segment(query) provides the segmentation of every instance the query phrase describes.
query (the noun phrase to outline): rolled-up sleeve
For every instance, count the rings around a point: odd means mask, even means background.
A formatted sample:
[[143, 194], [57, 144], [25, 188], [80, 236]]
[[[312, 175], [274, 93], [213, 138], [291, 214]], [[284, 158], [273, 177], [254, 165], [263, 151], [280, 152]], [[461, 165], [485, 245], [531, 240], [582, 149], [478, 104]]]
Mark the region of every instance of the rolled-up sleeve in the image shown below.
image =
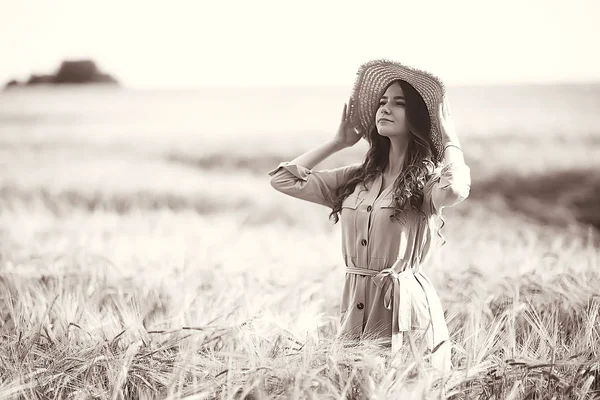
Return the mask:
[[424, 193], [425, 211], [434, 214], [439, 214], [444, 207], [451, 207], [465, 200], [470, 195], [471, 179], [470, 169], [465, 163], [453, 163], [444, 166], [436, 170], [427, 182], [425, 186]]
[[333, 206], [332, 196], [333, 192], [350, 178], [352, 171], [359, 169], [361, 164], [354, 164], [337, 168], [325, 170], [311, 170], [305, 167], [288, 162], [282, 162], [274, 169], [268, 173], [271, 177], [270, 183], [273, 188], [280, 192], [296, 198], [323, 205], [329, 207]]

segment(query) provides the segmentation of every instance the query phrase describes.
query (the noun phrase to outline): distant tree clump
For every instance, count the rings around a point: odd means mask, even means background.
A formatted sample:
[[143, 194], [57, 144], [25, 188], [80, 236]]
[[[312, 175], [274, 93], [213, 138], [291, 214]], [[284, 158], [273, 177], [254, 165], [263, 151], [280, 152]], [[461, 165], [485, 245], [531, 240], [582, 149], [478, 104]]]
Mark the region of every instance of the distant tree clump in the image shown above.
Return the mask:
[[5, 88], [21, 86], [30, 86], [42, 84], [49, 85], [74, 84], [108, 84], [117, 85], [118, 81], [111, 75], [101, 72], [94, 61], [90, 60], [66, 60], [61, 63], [55, 74], [49, 75], [41, 74], [43, 75], [34, 74], [30, 75], [29, 79], [23, 82], [13, 79], [6, 83]]

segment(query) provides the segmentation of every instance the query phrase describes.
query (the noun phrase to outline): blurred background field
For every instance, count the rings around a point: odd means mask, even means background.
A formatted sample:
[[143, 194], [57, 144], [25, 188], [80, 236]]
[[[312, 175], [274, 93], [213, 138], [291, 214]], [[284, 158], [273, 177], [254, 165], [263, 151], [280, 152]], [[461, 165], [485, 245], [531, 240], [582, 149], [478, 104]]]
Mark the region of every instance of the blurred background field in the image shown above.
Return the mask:
[[[343, 279], [339, 227], [327, 221], [328, 209], [287, 197], [271, 189], [267, 171], [333, 136], [349, 91], [340, 87], [155, 90], [97, 87], [42, 87], [9, 90], [0, 94], [0, 323], [2, 398], [56, 394], [60, 398], [184, 396], [272, 398], [345, 397], [386, 398], [431, 389], [430, 382], [402, 386], [400, 376], [416, 365], [383, 366], [370, 346], [342, 351], [334, 338]], [[466, 395], [569, 392], [583, 396], [596, 388], [599, 330], [597, 317], [600, 211], [600, 85], [451, 86], [450, 93], [455, 121], [473, 177], [470, 199], [447, 211], [446, 244], [426, 267], [443, 301], [456, 347], [453, 358], [458, 370], [446, 387], [456, 399]], [[360, 161], [366, 149], [365, 141], [325, 161], [318, 169]], [[558, 362], [548, 373], [545, 363]]]
[[[420, 399], [594, 399], [600, 394], [600, 55], [597, 50], [599, 4], [596, 0], [417, 1], [379, 0], [369, 3], [346, 0], [287, 2], [268, 0], [214, 2], [191, 0], [165, 1], [0, 0], [3, 22], [0, 28], [0, 80], [7, 90], [0, 92], [0, 399]], [[442, 299], [451, 335], [454, 370], [441, 377], [421, 362], [428, 356], [408, 345], [394, 358], [367, 340], [353, 347], [336, 337], [344, 274], [339, 227], [328, 220], [329, 209], [278, 194], [269, 183], [268, 171], [334, 136], [358, 66], [377, 57], [395, 60], [436, 73], [447, 84], [457, 130], [473, 177], [470, 198], [446, 212], [445, 244], [424, 267]], [[359, 162], [368, 148], [364, 141], [325, 160], [318, 169]]]
[[[264, 218], [277, 213], [276, 222], [283, 207], [296, 204], [269, 190], [266, 173], [283, 160], [288, 160], [328, 139], [334, 134], [348, 90], [343, 88], [217, 88], [198, 90], [136, 90], [100, 87], [54, 89], [42, 87], [6, 91], [0, 98], [0, 151], [3, 163], [1, 196], [7, 206], [44, 203], [49, 211], [77, 209], [114, 211], [143, 210], [195, 210], [201, 214], [251, 211], [254, 218], [264, 209]], [[542, 224], [558, 222], [563, 229], [575, 222], [600, 226], [598, 211], [594, 206], [600, 200], [597, 170], [600, 159], [600, 85], [574, 85], [488, 86], [452, 87], [450, 92], [457, 128], [465, 142], [466, 158], [473, 171], [473, 188], [470, 203], [481, 203], [492, 213], [502, 215], [507, 207]], [[361, 160], [366, 150], [366, 141], [335, 155], [318, 167], [327, 168]], [[458, 207], [465, 213], [472, 207]]]

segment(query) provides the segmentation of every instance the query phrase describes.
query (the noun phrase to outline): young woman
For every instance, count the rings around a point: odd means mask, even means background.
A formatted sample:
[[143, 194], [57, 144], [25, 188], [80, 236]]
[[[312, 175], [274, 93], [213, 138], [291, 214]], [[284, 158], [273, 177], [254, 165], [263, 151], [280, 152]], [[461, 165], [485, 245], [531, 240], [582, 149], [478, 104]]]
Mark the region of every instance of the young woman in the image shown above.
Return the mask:
[[[330, 216], [336, 222], [341, 218], [342, 232], [342, 252], [346, 270], [341, 309], [341, 335], [355, 340], [379, 339], [391, 345], [393, 353], [407, 343], [404, 333], [408, 331], [429, 350], [428, 359], [434, 367], [446, 370], [451, 368], [449, 335], [441, 302], [431, 282], [423, 269], [436, 242], [441, 236], [438, 226], [443, 226], [442, 209], [459, 203], [468, 197], [470, 189], [470, 169], [465, 163], [461, 147], [450, 116], [448, 102], [443, 83], [433, 75], [392, 61], [375, 60], [360, 66], [349, 104], [344, 106], [341, 123], [336, 134], [332, 139], [288, 162], [283, 162], [271, 172], [271, 185], [278, 191], [297, 198], [326, 206], [332, 209]], [[315, 166], [334, 153], [357, 143], [362, 135], [370, 145], [362, 163], [326, 170], [312, 170]]]

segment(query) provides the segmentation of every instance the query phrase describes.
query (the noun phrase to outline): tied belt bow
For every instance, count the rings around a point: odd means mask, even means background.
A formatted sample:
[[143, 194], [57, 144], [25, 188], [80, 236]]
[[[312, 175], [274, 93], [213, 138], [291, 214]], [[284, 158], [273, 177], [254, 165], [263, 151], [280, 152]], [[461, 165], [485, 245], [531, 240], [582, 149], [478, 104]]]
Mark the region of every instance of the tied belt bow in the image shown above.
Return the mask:
[[[384, 294], [384, 307], [392, 312], [392, 353], [401, 348], [403, 341], [403, 332], [408, 331], [413, 327], [419, 329], [426, 329], [428, 325], [423, 326], [425, 322], [429, 322], [429, 315], [416, 315], [416, 326], [412, 325], [413, 317], [413, 295], [417, 290], [422, 291], [423, 289], [415, 277], [413, 271], [410, 267], [399, 273], [391, 267], [380, 271], [351, 267], [346, 267], [346, 273], [368, 276], [372, 276], [372, 281], [379, 287], [383, 287], [387, 278], [393, 282], [388, 287]], [[424, 311], [418, 308], [421, 313]]]

